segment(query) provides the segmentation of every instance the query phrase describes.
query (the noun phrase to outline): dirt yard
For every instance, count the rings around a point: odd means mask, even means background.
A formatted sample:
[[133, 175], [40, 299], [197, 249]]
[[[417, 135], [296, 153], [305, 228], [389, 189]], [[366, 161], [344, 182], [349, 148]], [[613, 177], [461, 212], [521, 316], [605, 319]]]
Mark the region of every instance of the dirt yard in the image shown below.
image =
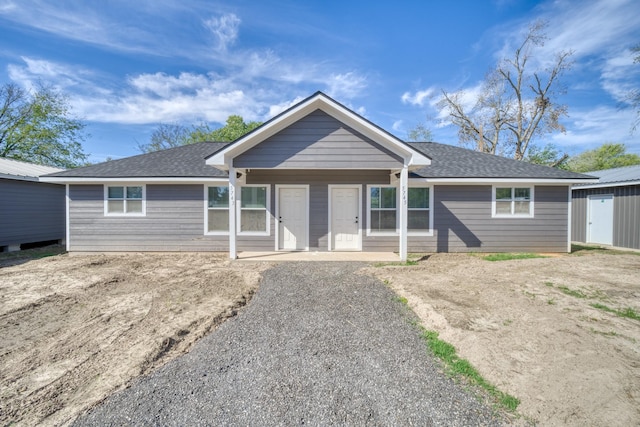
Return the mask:
[[135, 377], [145, 373], [186, 351], [195, 341], [235, 312], [252, 294], [257, 287], [261, 272], [268, 267], [267, 263], [236, 264], [228, 262], [223, 256], [206, 254], [130, 254], [77, 256], [60, 255], [29, 261], [16, 258], [0, 258], [0, 415], [0, 425], [16, 424], [25, 425], [61, 425], [73, 420], [77, 415], [114, 391], [124, 387]]
[[596, 303], [614, 310], [630, 308], [640, 314], [640, 256], [629, 254], [616, 255], [583, 251], [575, 254], [549, 258], [489, 262], [476, 255], [452, 254], [437, 254], [422, 260], [416, 266], [389, 266], [367, 269], [388, 283], [397, 293], [406, 298], [426, 328], [440, 332], [440, 337], [456, 347], [460, 356], [469, 360], [487, 380], [522, 400], [518, 410], [527, 419], [543, 425], [604, 426], [628, 426], [640, 424], [640, 321], [592, 307]]

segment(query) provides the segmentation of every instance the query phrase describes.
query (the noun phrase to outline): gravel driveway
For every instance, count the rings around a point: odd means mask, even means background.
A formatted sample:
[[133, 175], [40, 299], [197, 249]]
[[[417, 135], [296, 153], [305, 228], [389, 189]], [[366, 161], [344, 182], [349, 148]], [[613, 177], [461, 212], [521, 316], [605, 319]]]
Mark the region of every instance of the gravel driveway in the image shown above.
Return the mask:
[[137, 381], [129, 388], [113, 395], [102, 404], [76, 421], [74, 425], [333, 425], [500, 425], [489, 409], [440, 372], [414, 327], [410, 325], [407, 310], [379, 280], [356, 273], [363, 263], [282, 263], [267, 271], [257, 293], [243, 312], [197, 343], [189, 354], [172, 361], [154, 373]]

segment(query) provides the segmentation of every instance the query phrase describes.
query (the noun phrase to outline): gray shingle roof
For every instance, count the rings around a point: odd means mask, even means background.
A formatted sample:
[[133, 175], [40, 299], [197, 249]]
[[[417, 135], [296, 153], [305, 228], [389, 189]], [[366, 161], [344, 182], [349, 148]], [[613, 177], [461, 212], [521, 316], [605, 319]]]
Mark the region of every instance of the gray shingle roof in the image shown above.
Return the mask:
[[228, 143], [202, 142], [125, 158], [51, 174], [48, 176], [55, 177], [110, 178], [139, 177], [165, 177], [169, 178], [180, 177], [227, 177], [227, 173], [205, 164], [205, 158], [224, 147]]
[[[226, 146], [226, 143], [203, 142], [106, 162], [91, 166], [69, 170], [48, 175], [52, 177], [89, 178], [151, 178], [201, 177], [205, 178], [220, 177], [228, 177], [226, 172], [205, 164], [205, 159]], [[438, 178], [505, 178], [546, 179], [589, 179], [589, 176], [538, 165], [531, 164], [449, 145], [430, 142], [426, 143], [408, 143], [409, 146], [426, 155], [432, 159], [432, 164], [413, 172], [411, 177]]]
[[478, 152], [455, 146], [431, 142], [418, 142], [407, 144], [411, 147], [425, 154], [432, 159], [432, 164], [413, 172], [413, 176], [428, 178], [514, 178], [537, 179], [590, 179], [590, 176], [515, 160], [485, 153]]
[[636, 165], [630, 166], [596, 171], [586, 172], [586, 174], [599, 177], [598, 185], [603, 185], [617, 183], [640, 181], [640, 165]]

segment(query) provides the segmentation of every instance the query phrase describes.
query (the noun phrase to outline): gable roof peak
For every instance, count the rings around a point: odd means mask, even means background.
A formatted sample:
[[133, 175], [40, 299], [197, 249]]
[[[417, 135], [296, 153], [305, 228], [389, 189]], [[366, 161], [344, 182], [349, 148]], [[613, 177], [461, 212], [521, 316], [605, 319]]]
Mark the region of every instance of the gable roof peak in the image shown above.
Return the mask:
[[430, 164], [430, 159], [422, 153], [415, 150], [398, 138], [332, 98], [321, 91], [317, 92], [290, 107], [247, 134], [238, 139], [228, 146], [207, 158], [206, 164], [224, 169], [228, 169], [232, 159], [253, 147], [316, 110], [320, 109], [337, 120], [342, 122], [406, 159], [409, 166], [422, 166]]

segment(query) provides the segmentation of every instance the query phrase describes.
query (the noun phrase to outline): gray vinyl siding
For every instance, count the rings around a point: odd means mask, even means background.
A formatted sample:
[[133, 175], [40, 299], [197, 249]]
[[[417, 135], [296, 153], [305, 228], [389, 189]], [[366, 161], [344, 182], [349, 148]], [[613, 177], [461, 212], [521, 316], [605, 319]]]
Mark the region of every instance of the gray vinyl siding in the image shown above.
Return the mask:
[[233, 161], [234, 166], [238, 168], [274, 168], [278, 167], [291, 168], [337, 169], [344, 168], [398, 168], [403, 166], [403, 159], [361, 134], [320, 110], [319, 109], [236, 157]]
[[434, 237], [408, 236], [408, 252], [566, 252], [568, 237], [568, 186], [535, 186], [534, 199], [534, 218], [492, 218], [492, 186], [455, 186], [437, 185], [434, 189]]
[[104, 216], [104, 190], [102, 185], [70, 185], [70, 251], [228, 251], [228, 236], [214, 236], [204, 235], [204, 185], [146, 185], [146, 217], [120, 216]]
[[588, 195], [613, 194], [614, 198], [613, 215], [613, 246], [636, 249], [640, 249], [640, 184], [630, 186], [623, 186], [588, 189], [574, 189], [572, 193], [572, 240], [578, 242], [587, 242]]
[[[366, 184], [376, 184], [385, 185], [389, 184], [389, 171], [381, 170], [334, 170], [330, 171], [314, 170], [305, 171], [293, 170], [252, 170], [247, 176], [247, 184], [271, 184], [271, 235], [267, 237], [259, 236], [238, 236], [238, 250], [254, 251], [258, 250], [270, 251], [275, 249], [275, 239], [276, 227], [275, 223], [276, 201], [276, 184], [281, 185], [293, 184], [302, 185], [309, 185], [309, 201], [310, 205], [309, 214], [309, 251], [328, 251], [328, 234], [329, 184], [357, 184], [361, 186], [363, 214], [362, 226], [366, 228]], [[363, 251], [369, 241], [363, 230]]]
[[0, 247], [55, 240], [63, 240], [65, 236], [65, 187], [61, 185], [19, 180], [0, 179]]

